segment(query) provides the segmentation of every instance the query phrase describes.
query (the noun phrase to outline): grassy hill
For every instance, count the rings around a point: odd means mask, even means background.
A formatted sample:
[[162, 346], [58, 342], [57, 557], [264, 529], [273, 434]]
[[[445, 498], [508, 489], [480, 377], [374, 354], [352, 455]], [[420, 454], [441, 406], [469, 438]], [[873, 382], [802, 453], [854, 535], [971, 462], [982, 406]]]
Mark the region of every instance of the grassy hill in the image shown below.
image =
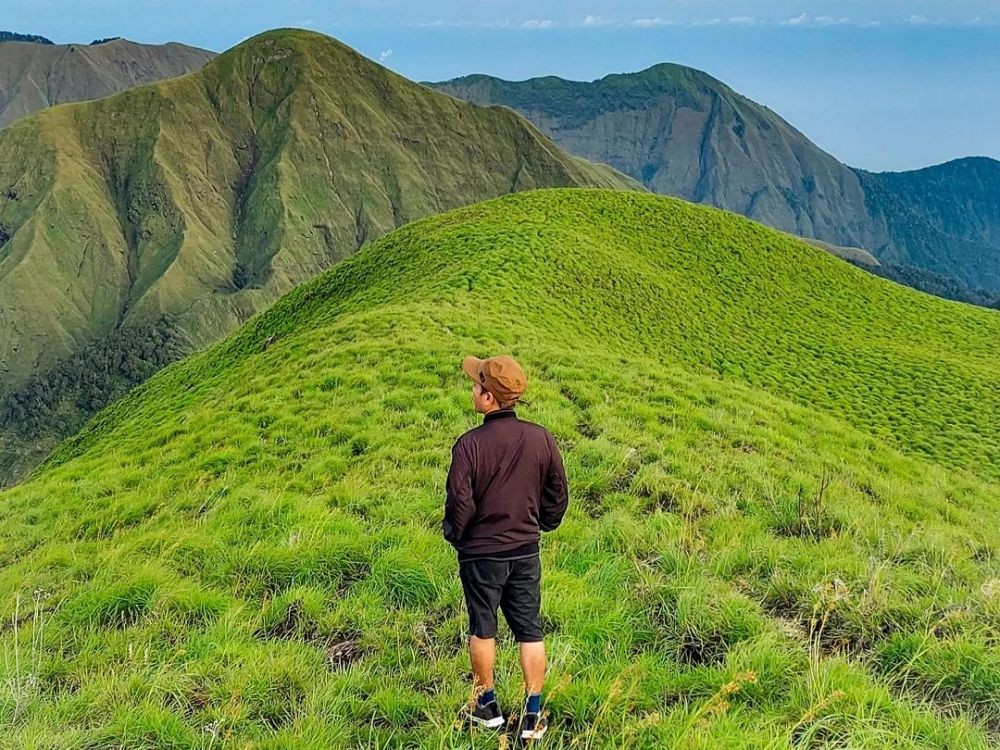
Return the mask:
[[[453, 553], [439, 536], [444, 480], [452, 439], [474, 423], [461, 355], [512, 352], [527, 368], [530, 392], [520, 416], [549, 425], [563, 448], [572, 487], [568, 520], [544, 542], [544, 613], [552, 660], [549, 694], [555, 722], [547, 747], [985, 749], [1000, 740], [1000, 433], [995, 350], [1000, 314], [923, 295], [875, 278], [809, 245], [731, 214], [662, 197], [613, 191], [548, 190], [508, 196], [409, 224], [292, 292], [224, 341], [164, 370], [98, 416], [24, 484], [0, 495], [0, 720], [6, 728], [0, 747], [179, 748], [495, 747], [451, 727], [457, 708], [469, 696], [462, 602]], [[517, 699], [515, 651], [506, 643], [498, 667], [502, 701]]]
[[353, 253], [359, 246], [411, 220], [479, 200], [529, 188], [579, 186], [640, 188], [615, 170], [566, 155], [513, 111], [476, 108], [406, 80], [325, 35], [299, 31], [276, 31], [257, 36], [211, 61], [198, 72], [90, 103], [51, 108], [0, 131], [0, 481], [20, 473], [86, 416], [178, 354], [215, 341], [298, 284]]

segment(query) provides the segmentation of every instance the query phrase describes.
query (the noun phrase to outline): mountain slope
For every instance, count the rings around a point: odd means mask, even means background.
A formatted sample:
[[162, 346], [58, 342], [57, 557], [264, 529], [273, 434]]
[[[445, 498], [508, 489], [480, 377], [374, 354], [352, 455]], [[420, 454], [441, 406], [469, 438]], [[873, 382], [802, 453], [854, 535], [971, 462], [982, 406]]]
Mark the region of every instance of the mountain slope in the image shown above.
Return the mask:
[[1000, 292], [1000, 161], [983, 158], [967, 158], [920, 170], [902, 173], [870, 173], [858, 171], [871, 214], [888, 227], [891, 241], [883, 246], [871, 248], [879, 257], [892, 264], [913, 266], [954, 278], [969, 286]]
[[146, 45], [122, 39], [117, 39], [105, 43], [88, 45], [78, 44], [64, 45], [44, 44], [25, 41], [0, 41], [0, 127], [41, 109], [54, 105], [101, 98], [141, 85], [186, 74], [199, 69], [216, 53], [180, 44]]
[[79, 424], [79, 412], [104, 403], [160, 362], [215, 340], [300, 282], [353, 253], [363, 243], [415, 218], [512, 191], [549, 186], [640, 187], [623, 175], [565, 154], [513, 112], [478, 109], [403, 79], [326, 36], [285, 30], [255, 37], [209, 63], [199, 72], [97, 101], [47, 110], [0, 131], [0, 392], [8, 400], [0, 418], [7, 429], [5, 468], [9, 477], [38, 454], [24, 455], [20, 448], [40, 440], [41, 450]]
[[[161, 372], [104, 412], [23, 485], [0, 495], [0, 620], [1, 679], [13, 692], [0, 706], [9, 747], [203, 747], [219, 738], [241, 747], [482, 747], [451, 723], [469, 692], [462, 606], [453, 553], [439, 537], [443, 482], [452, 440], [475, 421], [459, 362], [464, 354], [514, 353], [527, 367], [530, 403], [519, 412], [552, 428], [564, 451], [572, 493], [567, 521], [543, 543], [553, 746], [656, 748], [852, 747], [863, 750], [995, 747], [1000, 679], [997, 621], [1000, 471], [995, 313], [939, 300], [877, 279], [801, 242], [729, 214], [660, 197], [625, 192], [560, 190], [510, 196], [410, 224], [297, 289], [225, 341]], [[498, 684], [505, 705], [519, 698], [513, 651], [504, 640]]]
[[862, 248], [893, 265], [912, 266], [951, 277], [967, 286], [1000, 292], [1000, 244], [997, 219], [1000, 202], [1000, 162], [987, 159], [960, 160], [949, 165], [902, 174], [874, 174], [850, 168], [816, 146], [774, 112], [742, 96], [705, 73], [678, 65], [662, 64], [638, 73], [610, 75], [589, 83], [550, 77], [514, 82], [476, 74], [428, 86], [479, 104], [504, 104], [520, 112], [570, 152], [611, 165], [643, 182], [652, 191], [721, 207], [806, 238], [815, 238], [835, 245]]

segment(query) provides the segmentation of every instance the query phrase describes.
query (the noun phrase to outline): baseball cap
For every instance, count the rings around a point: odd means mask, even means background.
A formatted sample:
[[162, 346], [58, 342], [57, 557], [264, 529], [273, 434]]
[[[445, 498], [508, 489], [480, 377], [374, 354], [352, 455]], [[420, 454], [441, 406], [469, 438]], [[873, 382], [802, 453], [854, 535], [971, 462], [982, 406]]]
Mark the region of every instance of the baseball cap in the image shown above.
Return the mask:
[[464, 358], [462, 365], [464, 371], [468, 376], [482, 385], [502, 404], [516, 402], [523, 394], [526, 387], [526, 380], [524, 372], [518, 363], [512, 358], [508, 356], [498, 356], [485, 359], [469, 356]]

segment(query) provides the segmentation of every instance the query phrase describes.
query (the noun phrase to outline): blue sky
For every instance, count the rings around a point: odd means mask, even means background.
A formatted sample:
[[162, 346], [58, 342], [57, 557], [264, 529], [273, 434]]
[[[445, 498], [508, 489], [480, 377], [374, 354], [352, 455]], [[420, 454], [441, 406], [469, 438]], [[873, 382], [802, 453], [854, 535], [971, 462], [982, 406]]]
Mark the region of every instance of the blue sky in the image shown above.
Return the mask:
[[638, 70], [664, 60], [700, 67], [779, 113], [824, 148], [852, 165], [874, 170], [915, 168], [966, 155], [1000, 156], [1000, 3], [996, 0], [760, 0], [753, 2], [726, 0], [597, 1], [517, 0], [355, 0], [351, 2], [224, 0], [22, 0], [4, 13], [3, 28], [45, 35], [60, 43], [116, 35], [146, 42], [180, 41], [220, 51], [262, 30], [292, 25], [328, 33], [415, 80], [438, 80], [476, 71], [515, 79], [552, 74], [586, 81], [609, 73]]

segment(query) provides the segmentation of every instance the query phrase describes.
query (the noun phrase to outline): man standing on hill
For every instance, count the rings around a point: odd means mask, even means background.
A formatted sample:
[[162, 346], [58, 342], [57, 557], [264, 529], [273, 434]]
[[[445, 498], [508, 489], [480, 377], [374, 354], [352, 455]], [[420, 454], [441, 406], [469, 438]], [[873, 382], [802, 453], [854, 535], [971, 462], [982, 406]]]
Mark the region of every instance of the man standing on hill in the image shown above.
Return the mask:
[[483, 424], [463, 434], [453, 446], [443, 524], [444, 538], [458, 550], [459, 570], [469, 616], [469, 652], [477, 697], [468, 717], [474, 725], [501, 728], [505, 722], [495, 696], [493, 675], [498, 606], [519, 645], [526, 695], [521, 717], [521, 739], [539, 739], [547, 729], [547, 721], [541, 712], [541, 694], [546, 667], [540, 612], [539, 532], [557, 529], [568, 505], [567, 483], [562, 459], [552, 435], [543, 427], [517, 418], [514, 407], [525, 391], [526, 379], [516, 360], [502, 355], [484, 360], [466, 356], [461, 366], [473, 381], [472, 396], [475, 411], [484, 415]]

